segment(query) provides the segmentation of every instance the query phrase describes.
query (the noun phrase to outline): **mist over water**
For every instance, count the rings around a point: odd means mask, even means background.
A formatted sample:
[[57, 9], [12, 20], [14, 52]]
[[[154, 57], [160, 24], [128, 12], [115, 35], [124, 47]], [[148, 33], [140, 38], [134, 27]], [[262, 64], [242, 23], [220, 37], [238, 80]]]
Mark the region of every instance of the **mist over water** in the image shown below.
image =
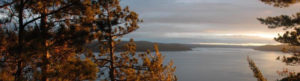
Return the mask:
[[179, 81], [256, 81], [256, 78], [253, 77], [253, 74], [249, 67], [247, 60], [247, 56], [250, 56], [254, 61], [265, 77], [270, 81], [274, 81], [281, 78], [280, 77], [277, 73], [277, 71], [283, 70], [283, 68], [288, 68], [292, 70], [295, 70], [296, 66], [287, 66], [283, 63], [280, 61], [276, 60], [276, 57], [284, 55], [288, 55], [285, 53], [269, 51], [260, 51], [254, 50], [250, 48], [195, 48], [191, 51], [169, 52], [160, 52], [165, 56], [165, 60], [166, 62], [172, 59], [174, 62], [175, 67], [176, 65], [176, 75]]

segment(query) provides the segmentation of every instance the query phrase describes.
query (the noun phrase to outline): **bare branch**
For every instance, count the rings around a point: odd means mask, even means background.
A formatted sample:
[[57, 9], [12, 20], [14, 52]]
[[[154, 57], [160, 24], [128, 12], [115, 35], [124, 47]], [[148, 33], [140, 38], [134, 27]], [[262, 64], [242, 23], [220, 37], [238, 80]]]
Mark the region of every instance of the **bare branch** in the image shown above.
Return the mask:
[[110, 62], [112, 60], [104, 59], [95, 59], [97, 60], [106, 61]]
[[5, 5], [0, 5], [0, 8], [3, 8], [11, 5], [17, 2], [19, 0], [15, 0], [9, 3], [3, 4]]
[[[45, 15], [47, 16], [57, 13], [73, 5], [74, 4], [70, 4], [68, 5], [67, 5], [58, 9], [47, 14]], [[24, 26], [25, 26], [41, 18], [41, 16], [40, 16], [36, 18], [34, 18], [31, 20], [25, 23], [24, 22]]]

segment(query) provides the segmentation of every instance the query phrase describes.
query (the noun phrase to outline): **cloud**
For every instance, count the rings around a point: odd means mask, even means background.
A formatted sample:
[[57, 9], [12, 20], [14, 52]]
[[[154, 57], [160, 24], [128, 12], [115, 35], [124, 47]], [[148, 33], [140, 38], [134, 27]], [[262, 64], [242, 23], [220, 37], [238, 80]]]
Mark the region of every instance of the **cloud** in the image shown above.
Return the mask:
[[[167, 42], [180, 42], [184, 43], [199, 42], [226, 42], [230, 43], [241, 42], [247, 43], [248, 42], [254, 42], [267, 43], [274, 42], [272, 38], [263, 38], [259, 36], [251, 36], [251, 33], [261, 33], [267, 35], [276, 35], [281, 32], [281, 29], [268, 29], [265, 25], [259, 24], [261, 23], [255, 19], [259, 17], [275, 16], [283, 14], [293, 14], [297, 12], [300, 5], [292, 6], [289, 8], [275, 8], [271, 6], [267, 5], [263, 3], [258, 0], [127, 0], [122, 2], [123, 5], [129, 5], [131, 9], [137, 12], [144, 21], [141, 25], [141, 28], [134, 32], [124, 37], [127, 38], [135, 38], [141, 40], [145, 40]], [[217, 36], [223, 34], [231, 34], [233, 35], [221, 36]], [[246, 35], [239, 35], [244, 34]]]
[[200, 33], [168, 33], [164, 34], [165, 37], [176, 38], [189, 38], [202, 37], [206, 37], [204, 36], [211, 37], [216, 37], [231, 38], [250, 38], [254, 39], [252, 38], [261, 39], [268, 39], [272, 38], [271, 39], [277, 36], [278, 35], [274, 34], [276, 35], [272, 34], [254, 33], [244, 33], [238, 34], [236, 33], [232, 34], [228, 33], [224, 34], [216, 34]]

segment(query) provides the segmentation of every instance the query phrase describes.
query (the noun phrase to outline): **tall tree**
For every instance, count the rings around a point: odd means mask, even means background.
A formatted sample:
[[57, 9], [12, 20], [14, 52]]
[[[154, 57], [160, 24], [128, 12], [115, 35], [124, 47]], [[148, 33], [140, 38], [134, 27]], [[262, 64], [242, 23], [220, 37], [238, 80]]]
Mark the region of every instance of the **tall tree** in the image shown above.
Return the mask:
[[[1, 19], [0, 37], [0, 68], [0, 80], [10, 80], [21, 81], [26, 80], [53, 81], [64, 81], [95, 80], [96, 78], [113, 81], [120, 80], [169, 80], [167, 81], [176, 80], [174, 74], [175, 68], [171, 63], [168, 65], [163, 65], [163, 56], [159, 53], [158, 48], [156, 54], [150, 54], [150, 52], [139, 54], [135, 54], [135, 46], [132, 39], [131, 43], [126, 46], [124, 52], [116, 54], [114, 50], [115, 45], [120, 41], [114, 41], [123, 36], [134, 31], [139, 27], [137, 23], [141, 21], [138, 17], [137, 13], [130, 11], [128, 7], [122, 9], [118, 0], [2, 0], [0, 4], [1, 11], [6, 15], [4, 19]], [[85, 47], [86, 44], [95, 39], [100, 43], [100, 54], [94, 54]], [[102, 75], [96, 76], [99, 70]], [[109, 78], [104, 75], [109, 74]], [[108, 71], [104, 69], [108, 67]]]
[[[122, 36], [132, 32], [139, 28], [138, 23], [143, 21], [138, 18], [138, 14], [133, 11], [129, 10], [129, 7], [122, 8], [119, 3], [119, 0], [103, 0], [99, 1], [101, 12], [105, 12], [102, 14], [97, 14], [98, 18], [96, 21], [97, 29], [95, 30], [100, 30], [101, 34], [98, 39], [100, 46], [99, 45], [100, 52], [97, 56], [96, 61], [100, 68], [100, 74], [102, 74], [101, 79], [114, 81], [121, 80], [141, 80], [166, 81], [164, 80], [171, 81], [176, 80], [176, 77], [174, 75], [175, 67], [173, 67], [172, 63], [168, 65], [162, 65], [163, 59], [157, 48], [156, 54], [154, 55], [149, 52], [140, 54], [135, 54], [135, 45], [132, 39], [130, 43], [125, 46], [126, 49], [119, 53], [114, 53], [115, 45], [119, 43], [121, 38]], [[110, 75], [108, 77], [104, 75]]]
[[[96, 77], [84, 77], [89, 76], [96, 75], [97, 71], [96, 67], [93, 62], [88, 59], [84, 60], [80, 59], [77, 54], [82, 54], [81, 48], [87, 41], [93, 39], [89, 37], [92, 37], [91, 33], [87, 27], [82, 24], [92, 21], [92, 19], [88, 20], [93, 14], [98, 12], [96, 11], [90, 10], [97, 6], [92, 6], [92, 1], [88, 0], [21, 0], [4, 0], [3, 3], [6, 3], [0, 6], [4, 11], [8, 11], [10, 13], [6, 13], [10, 19], [7, 22], [5, 26], [1, 25], [4, 29], [2, 33], [4, 37], [0, 38], [5, 42], [1, 42], [6, 50], [1, 51], [1, 57], [3, 67], [2, 67], [1, 72], [7, 74], [2, 76], [16, 75], [14, 80], [20, 81], [23, 80], [40, 80], [44, 81], [51, 80], [55, 80], [56, 77], [60, 77], [62, 76], [57, 76], [60, 71], [67, 71], [82, 70], [76, 67], [87, 68], [91, 69], [84, 69], [83, 72], [90, 72], [86, 74], [81, 74], [82, 71], [77, 72], [74, 76], [67, 77], [63, 77], [63, 79], [75, 80], [94, 79]], [[67, 65], [76, 65], [71, 68], [60, 68]], [[19, 41], [8, 41], [4, 38], [17, 39]], [[19, 24], [14, 26], [15, 30], [11, 27], [15, 24]], [[11, 69], [6, 71], [2, 69]], [[91, 11], [92, 13], [86, 13]], [[68, 69], [74, 69], [72, 70], [66, 70]], [[15, 67], [17, 69], [15, 72]], [[15, 21], [19, 21], [15, 23]], [[5, 80], [1, 78], [0, 79]]]
[[[270, 28], [282, 28], [287, 31], [286, 32], [278, 37], [273, 39], [281, 43], [283, 43], [292, 46], [300, 46], [300, 26], [299, 28], [300, 22], [300, 12], [299, 12], [295, 14], [290, 16], [291, 15], [283, 15], [272, 17], [262, 18], [258, 18], [258, 19], [261, 23], [266, 25]], [[281, 60], [288, 65], [299, 65], [300, 63], [300, 52], [298, 52], [292, 49], [292, 51], [287, 51], [292, 55], [289, 57], [283, 56], [281, 59], [280, 57], [277, 59]], [[299, 0], [259, 0], [267, 4], [271, 5], [275, 7], [283, 8], [288, 7], [293, 4], [300, 2]], [[286, 78], [281, 79], [281, 81], [299, 81], [300, 79], [300, 73], [285, 71], [284, 71], [281, 73], [288, 75]]]

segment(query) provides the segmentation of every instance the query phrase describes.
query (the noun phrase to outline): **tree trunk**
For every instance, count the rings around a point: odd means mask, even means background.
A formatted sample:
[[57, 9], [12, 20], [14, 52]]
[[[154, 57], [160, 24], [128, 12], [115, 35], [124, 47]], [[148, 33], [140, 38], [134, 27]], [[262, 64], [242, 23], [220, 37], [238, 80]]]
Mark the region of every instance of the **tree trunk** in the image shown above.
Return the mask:
[[19, 21], [18, 19], [19, 26], [18, 37], [18, 55], [16, 56], [17, 58], [16, 57], [17, 66], [17, 70], [15, 74], [15, 81], [21, 81], [22, 79], [21, 80], [23, 67], [22, 61], [23, 45], [23, 38], [24, 32], [23, 17], [24, 5], [24, 1], [22, 0], [20, 2], [18, 13], [19, 13], [18, 16]]
[[49, 29], [47, 25], [47, 10], [45, 7], [43, 12], [42, 10], [41, 17], [41, 21], [40, 25], [41, 31], [41, 36], [42, 36], [41, 38], [42, 42], [41, 40], [42, 49], [41, 47], [42, 51], [42, 58], [43, 62], [42, 71], [42, 81], [48, 81], [48, 69], [50, 65], [49, 64], [49, 59], [48, 61], [49, 57], [49, 53], [47, 47], [48, 47], [47, 40], [48, 29]]
[[110, 69], [111, 67], [110, 72], [110, 77], [111, 81], [116, 81], [115, 78], [115, 74], [114, 59], [114, 55], [113, 46], [112, 42], [113, 44], [112, 33], [112, 27], [110, 17], [110, 11], [108, 7], [107, 6], [108, 17], [107, 15], [107, 19], [109, 30], [108, 28], [109, 37], [108, 41], [109, 45], [110, 59], [111, 57], [110, 61], [111, 65], [110, 63]]

